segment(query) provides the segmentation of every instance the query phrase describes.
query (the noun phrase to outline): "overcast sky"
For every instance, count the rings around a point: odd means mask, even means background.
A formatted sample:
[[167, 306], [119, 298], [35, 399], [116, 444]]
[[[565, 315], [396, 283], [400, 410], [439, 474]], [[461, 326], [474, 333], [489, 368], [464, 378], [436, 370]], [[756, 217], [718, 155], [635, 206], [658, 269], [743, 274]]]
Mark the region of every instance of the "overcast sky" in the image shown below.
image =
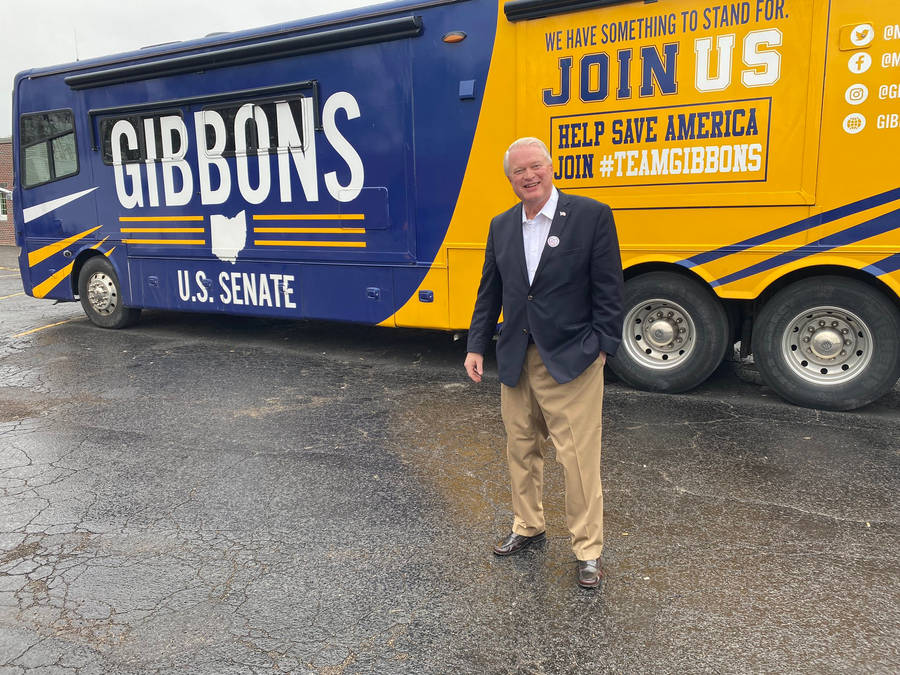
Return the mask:
[[59, 64], [136, 49], [147, 45], [197, 38], [213, 32], [242, 30], [367, 5], [379, 4], [376, 0], [204, 0], [0, 0], [0, 20], [3, 30], [0, 36], [0, 137], [11, 136], [11, 95], [15, 73], [26, 69]]

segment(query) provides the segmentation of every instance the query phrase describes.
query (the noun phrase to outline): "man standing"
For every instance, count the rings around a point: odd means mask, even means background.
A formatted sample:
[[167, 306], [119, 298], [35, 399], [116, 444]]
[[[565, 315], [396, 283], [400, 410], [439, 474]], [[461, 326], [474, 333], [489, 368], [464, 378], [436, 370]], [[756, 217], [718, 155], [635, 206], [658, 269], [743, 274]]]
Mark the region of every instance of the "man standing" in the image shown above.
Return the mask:
[[492, 338], [502, 308], [504, 319], [496, 350], [501, 392], [501, 411], [506, 431], [514, 519], [511, 533], [492, 550], [500, 557], [517, 553], [546, 536], [542, 501], [543, 443], [549, 433], [565, 473], [567, 523], [578, 564], [578, 584], [586, 588], [598, 587], [602, 574], [600, 559], [603, 543], [603, 501], [600, 472], [603, 369], [607, 355], [613, 355], [622, 337], [622, 271], [615, 225], [609, 206], [587, 198], [560, 193], [553, 185], [552, 160], [544, 143], [535, 138], [520, 138], [509, 147], [504, 158], [504, 170], [521, 203], [494, 218], [490, 225], [482, 275], [469, 332], [465, 369], [475, 383], [482, 380], [484, 351]]

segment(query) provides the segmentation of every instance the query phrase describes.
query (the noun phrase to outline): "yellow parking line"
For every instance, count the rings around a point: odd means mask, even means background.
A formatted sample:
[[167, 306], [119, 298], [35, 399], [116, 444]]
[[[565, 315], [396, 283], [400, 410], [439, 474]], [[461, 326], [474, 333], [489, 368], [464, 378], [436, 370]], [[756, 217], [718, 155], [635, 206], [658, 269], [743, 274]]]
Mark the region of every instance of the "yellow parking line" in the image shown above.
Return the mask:
[[4, 300], [10, 298], [22, 295], [24, 295], [24, 292], [20, 292], [9, 295], [0, 297], [0, 300]]
[[11, 274], [7, 275], [0, 275], [0, 278], [11, 278], [21, 276], [18, 274]]
[[76, 317], [70, 319], [39, 327], [34, 329], [17, 334], [11, 337], [15, 338], [26, 336], [40, 331], [49, 328], [61, 325], [75, 320], [82, 317]]
[[9, 267], [0, 266], [0, 270], [7, 271], [17, 271], [17, 268], [7, 268]]

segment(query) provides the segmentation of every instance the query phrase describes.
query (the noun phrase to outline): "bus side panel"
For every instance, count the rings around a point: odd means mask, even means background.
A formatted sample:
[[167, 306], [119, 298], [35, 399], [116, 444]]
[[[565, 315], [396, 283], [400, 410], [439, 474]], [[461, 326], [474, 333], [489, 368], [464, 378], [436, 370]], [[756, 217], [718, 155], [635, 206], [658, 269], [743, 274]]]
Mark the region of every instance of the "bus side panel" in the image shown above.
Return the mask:
[[[821, 118], [815, 128], [818, 151], [816, 201], [805, 214], [781, 209], [731, 209], [728, 222], [755, 224], [757, 231], [741, 229], [729, 233], [729, 238], [714, 247], [680, 261], [705, 277], [723, 298], [755, 299], [793, 273], [816, 268], [834, 270], [843, 268], [849, 276], [861, 271], [879, 279], [896, 295], [900, 290], [896, 273], [900, 263], [900, 179], [891, 168], [900, 149], [900, 126], [894, 102], [900, 95], [891, 85], [891, 63], [900, 69], [896, 40], [900, 39], [895, 4], [886, 0], [858, 3], [837, 0], [815, 5], [812, 34], [823, 38], [813, 41], [810, 54], [810, 99], [820, 99]], [[773, 146], [774, 159], [790, 158], [788, 145]]]
[[[807, 131], [816, 127], [819, 98], [810, 98], [811, 64], [811, 43], [824, 38], [824, 24], [814, 33], [814, 17], [825, 9], [827, 1], [770, 3], [723, 3], [709, 0], [686, 0], [676, 3], [622, 3], [591, 11], [520, 22], [517, 26], [527, 51], [538, 55], [523, 66], [521, 114], [529, 128], [538, 126], [549, 141], [558, 187], [604, 201], [616, 209], [624, 258], [643, 250], [704, 251], [721, 241], [721, 225], [695, 226], [679, 208], [796, 205], [801, 216], [813, 201], [814, 176], [808, 174], [808, 162], [815, 166], [815, 146], [809, 142]], [[759, 219], [739, 220], [729, 217], [731, 234], [757, 233]]]
[[[463, 82], [482, 83], [487, 75], [496, 7], [491, 3], [463, 3], [420, 10], [425, 30], [420, 36], [310, 54], [88, 88], [78, 93], [92, 114], [90, 133], [79, 134], [79, 158], [95, 168], [97, 178], [84, 186], [99, 205], [100, 213], [80, 218], [96, 228], [82, 236], [83, 243], [126, 252], [131, 263], [119, 273], [131, 305], [381, 322], [392, 315], [400, 298], [410, 298], [431, 266], [448, 226], [465, 168], [482, 99], [463, 95]], [[180, 273], [212, 280], [237, 272], [260, 281], [281, 274], [293, 276], [293, 299], [279, 306], [257, 298], [259, 305], [219, 301], [221, 294], [179, 293]], [[271, 153], [241, 152], [234, 140], [244, 133], [264, 138], [268, 129], [280, 145], [283, 136], [302, 135], [302, 146]], [[27, 108], [41, 109], [43, 93], [62, 100], [73, 95], [57, 75], [37, 79]], [[62, 230], [73, 231], [66, 213], [56, 210], [56, 225], [48, 224], [46, 243], [59, 242]], [[447, 293], [437, 293], [438, 318], [427, 317], [422, 323], [447, 326]], [[451, 29], [465, 29], [469, 36], [462, 44], [445, 44], [440, 37]], [[112, 148], [144, 152], [136, 161], [114, 161]], [[275, 110], [281, 104], [294, 106], [293, 121]], [[216, 145], [228, 135], [231, 153]], [[234, 120], [249, 105], [249, 120]], [[96, 149], [87, 148], [90, 134], [96, 137]]]
[[[132, 280], [144, 280], [142, 306], [150, 308], [213, 312], [259, 316], [285, 316], [326, 317], [337, 320], [376, 323], [393, 304], [391, 267], [272, 262], [258, 262], [233, 265], [212, 266], [208, 263], [189, 259], [164, 262], [148, 258], [135, 258], [130, 263]], [[161, 284], [161, 270], [175, 280], [174, 299], [172, 289]], [[348, 302], [346, 290], [347, 286], [363, 289], [360, 297]]]
[[820, 256], [827, 256], [874, 275], [900, 296], [900, 174], [895, 167], [900, 152], [900, 114], [896, 103], [900, 100], [900, 14], [894, 1], [874, 0], [866, 3], [832, 2], [823, 106], [821, 153], [818, 194], [823, 196], [814, 212], [823, 220], [812, 242], [816, 252], [808, 258], [814, 265]]
[[[16, 180], [14, 205], [21, 243], [20, 268], [26, 293], [40, 298], [74, 300], [74, 295], [69, 276], [78, 253], [99, 244], [105, 237], [98, 219], [96, 202], [97, 190], [90, 158], [90, 135], [82, 99], [62, 83], [62, 77], [37, 79], [18, 79], [16, 85], [16, 121], [14, 125], [14, 156]], [[20, 116], [48, 111], [72, 111], [74, 120], [78, 170], [74, 175], [26, 188], [22, 185], [26, 175], [20, 135]]]
[[[457, 329], [468, 328], [475, 297], [472, 287], [478, 283], [478, 277], [470, 278], [451, 267], [453, 259], [451, 252], [461, 249], [472, 250], [477, 262], [467, 255], [467, 263], [480, 272], [489, 223], [493, 216], [513, 205], [517, 201], [502, 170], [503, 153], [516, 137], [517, 99], [517, 70], [521, 63], [514, 27], [504, 16], [504, 1], [490, 8], [492, 15], [482, 17], [486, 25], [497, 32], [491, 41], [490, 69], [483, 78], [475, 81], [475, 95], [480, 104], [477, 119], [477, 126], [458, 195], [453, 204], [452, 218], [445, 232], [438, 228], [431, 231], [442, 236], [433, 264], [423, 279], [421, 270], [409, 273], [398, 269], [397, 276], [406, 275], [411, 282], [421, 278], [419, 289], [422, 293], [414, 293], [387, 323], [403, 326], [422, 326]], [[449, 303], [449, 318], [446, 307], [440, 305], [444, 292]], [[479, 9], [489, 9], [490, 2], [479, 3]], [[438, 125], [433, 136], [445, 133]], [[540, 131], [535, 129], [526, 135], [539, 135]], [[430, 297], [435, 298], [432, 305], [427, 304]], [[463, 29], [469, 33], [470, 27], [464, 24]], [[403, 294], [397, 291], [396, 296], [401, 300]], [[419, 198], [426, 192], [419, 188]], [[435, 165], [440, 166], [440, 158], [436, 158]]]
[[[223, 104], [198, 101], [173, 108], [146, 108], [130, 126], [136, 133], [149, 117], [157, 127], [183, 122], [182, 134], [188, 147], [182, 161], [142, 162], [115, 167], [93, 153], [100, 177], [102, 219], [128, 247], [134, 296], [141, 306], [188, 310], [344, 319], [377, 322], [392, 312], [390, 274], [362, 275], [348, 272], [373, 265], [411, 264], [415, 257], [415, 231], [410, 222], [410, 190], [408, 184], [412, 130], [408, 40], [208, 71], [201, 77], [191, 74], [118, 85], [88, 93], [92, 109], [111, 97], [125, 106], [141, 100], [150, 86], [155, 100], [170, 100], [278, 87], [293, 82], [317, 79], [322, 130], [314, 130], [314, 104], [309, 91], [301, 87], [275, 98], [297, 106], [293, 122], [304, 143], [304, 152], [262, 154], [233, 152], [220, 157], [206, 150], [211, 128], [203, 123], [211, 112], [230, 122], [230, 117], [255, 96], [237, 93]], [[223, 273], [229, 279], [257, 279], [261, 285], [280, 274], [292, 277], [285, 301], [220, 289], [218, 279]], [[216, 282], [217, 292], [204, 295], [199, 287], [184, 295], [179, 293], [179, 274], [189, 274], [195, 286], [197, 274]], [[97, 115], [96, 126], [102, 144], [109, 146], [113, 125], [128, 114]], [[286, 135], [285, 121], [270, 107], [262, 112], [272, 135]], [[379, 302], [367, 299], [366, 288], [378, 287]], [[245, 124], [261, 137], [259, 120]], [[226, 126], [225, 136], [236, 137], [239, 131]], [[340, 298], [339, 302], [321, 302], [322, 297]]]
[[[415, 121], [415, 167], [410, 179], [415, 185], [415, 213], [418, 267], [395, 270], [395, 290], [398, 312], [385, 323], [393, 325], [447, 329], [451, 327], [451, 307], [456, 298], [448, 288], [448, 265], [445, 246], [458, 222], [458, 215], [468, 199], [465, 186], [480, 170], [473, 158], [483, 144], [483, 134], [493, 115], [489, 78], [493, 79], [498, 50], [506, 44], [498, 33], [498, 5], [490, 0], [451, 5], [424, 16], [427, 31], [423, 38], [413, 42], [414, 113]], [[441, 37], [452, 31], [462, 31], [467, 35], [462, 42], [446, 44]], [[490, 184], [481, 182], [482, 206], [493, 197]], [[505, 128], [510, 130], [512, 110], [507, 107]], [[464, 145], [458, 134], [465, 129]], [[506, 192], [503, 184], [494, 194]]]
[[685, 0], [672, 7], [631, 3], [518, 23], [519, 37], [528, 52], [542, 55], [524, 64], [520, 110], [528, 129], [540, 125], [549, 139], [559, 188], [607, 201], [615, 210], [626, 268], [652, 263], [678, 264], [700, 276], [724, 299], [754, 299], [786, 275], [806, 267], [832, 265], [873, 273], [894, 289], [900, 219], [897, 172], [886, 170], [900, 150], [900, 136], [890, 70], [900, 68], [893, 46], [898, 38], [896, 7], [888, 0], [860, 3], [832, 0], [719, 3], [712, 0]]

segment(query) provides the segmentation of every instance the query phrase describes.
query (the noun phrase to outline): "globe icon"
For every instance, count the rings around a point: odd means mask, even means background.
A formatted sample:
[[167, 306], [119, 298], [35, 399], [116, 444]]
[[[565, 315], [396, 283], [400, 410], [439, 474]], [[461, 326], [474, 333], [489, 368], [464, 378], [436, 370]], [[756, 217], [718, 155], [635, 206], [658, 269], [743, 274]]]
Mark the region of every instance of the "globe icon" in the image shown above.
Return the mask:
[[846, 133], [851, 134], [856, 134], [861, 132], [866, 126], [866, 120], [864, 116], [858, 113], [851, 113], [844, 118], [843, 123], [843, 128]]

